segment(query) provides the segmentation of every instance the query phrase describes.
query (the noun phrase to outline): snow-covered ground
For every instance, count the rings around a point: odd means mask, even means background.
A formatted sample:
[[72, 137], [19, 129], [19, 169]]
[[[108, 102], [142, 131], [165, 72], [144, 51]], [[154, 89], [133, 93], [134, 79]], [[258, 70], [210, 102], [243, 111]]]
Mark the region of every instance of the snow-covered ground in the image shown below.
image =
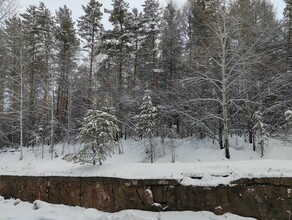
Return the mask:
[[54, 205], [50, 204], [40, 201], [36, 201], [32, 204], [30, 203], [12, 199], [6, 200], [0, 196], [0, 220], [69, 220], [176, 220], [180, 219], [187, 220], [246, 220], [251, 220], [254, 218], [246, 218], [238, 216], [231, 214], [227, 214], [220, 216], [216, 216], [213, 213], [204, 211], [200, 212], [165, 212], [161, 213], [140, 211], [136, 210], [128, 210], [112, 214], [110, 213], [101, 212], [95, 209], [87, 209], [79, 207], [71, 207], [63, 205]]
[[[181, 139], [177, 141], [176, 154], [176, 162], [171, 164], [171, 155], [167, 139], [164, 146], [160, 144], [160, 140], [156, 140], [159, 149], [156, 155], [156, 162], [152, 164], [146, 161], [145, 156], [145, 148], [141, 142], [132, 139], [121, 142], [125, 154], [118, 154], [116, 149], [116, 153], [111, 155], [101, 166], [88, 164], [85, 165], [70, 163], [62, 159], [60, 153], [62, 149], [62, 145], [57, 145], [56, 150], [60, 156], [51, 160], [48, 146], [46, 149], [45, 159], [41, 159], [41, 148], [24, 148], [24, 159], [19, 162], [19, 151], [2, 151], [0, 154], [0, 175], [65, 176], [97, 176], [116, 177], [130, 179], [148, 179], [155, 178], [176, 179], [187, 185], [205, 185], [212, 186], [220, 184], [229, 184], [231, 181], [242, 178], [265, 177], [292, 177], [292, 146], [291, 142], [284, 142], [270, 138], [268, 145], [265, 150], [264, 157], [261, 158], [259, 152], [253, 152], [251, 145], [245, 142], [243, 137], [231, 137], [231, 160], [224, 159], [224, 150], [220, 150], [218, 146], [212, 142], [212, 140]], [[80, 145], [65, 146], [65, 154], [80, 149]]]
[[[224, 150], [220, 150], [219, 147], [210, 140], [183, 139], [177, 140], [176, 155], [176, 162], [171, 164], [171, 154], [168, 139], [163, 146], [157, 138], [157, 145], [156, 160], [154, 164], [150, 164], [145, 157], [145, 148], [142, 142], [133, 140], [123, 140], [121, 144], [124, 150], [124, 154], [118, 154], [115, 148], [116, 153], [111, 155], [101, 166], [87, 164], [85, 165], [70, 163], [62, 159], [61, 153], [63, 145], [56, 145], [56, 151], [59, 156], [52, 160], [49, 151], [49, 147], [45, 147], [45, 158], [41, 160], [41, 147], [31, 148], [24, 148], [24, 159], [20, 161], [19, 158], [20, 154], [19, 150], [4, 149], [0, 150], [0, 175], [65, 176], [102, 176], [135, 179], [141, 178], [145, 179], [156, 178], [178, 179], [182, 184], [191, 185], [205, 185], [212, 186], [220, 184], [230, 184], [231, 181], [242, 178], [265, 177], [292, 177], [292, 146], [291, 142], [285, 142], [273, 139], [269, 139], [269, 143], [265, 150], [264, 157], [260, 158], [260, 152], [252, 152], [252, 146], [244, 141], [244, 138], [235, 136], [231, 138], [231, 160], [224, 159]], [[181, 219], [188, 220], [205, 220], [226, 219], [235, 220], [252, 218], [244, 218], [230, 214], [226, 214], [222, 216], [216, 216], [212, 213], [208, 212], [169, 212], [157, 213], [128, 210], [113, 214], [101, 212], [94, 209], [86, 209], [79, 207], [70, 207], [62, 205], [52, 205], [44, 202], [38, 201], [33, 204], [12, 199], [6, 200], [0, 197], [0, 220], [59, 220], [63, 219], [94, 220], [173, 220]], [[65, 147], [65, 153], [76, 152], [81, 146], [78, 144]], [[196, 179], [190, 177], [201, 177]]]

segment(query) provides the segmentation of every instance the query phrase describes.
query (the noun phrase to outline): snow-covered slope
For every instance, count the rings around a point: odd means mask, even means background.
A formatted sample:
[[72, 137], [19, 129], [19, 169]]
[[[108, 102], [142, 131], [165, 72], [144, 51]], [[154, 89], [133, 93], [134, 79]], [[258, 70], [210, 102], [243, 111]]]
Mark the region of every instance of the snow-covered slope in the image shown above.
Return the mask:
[[[110, 155], [103, 165], [83, 165], [70, 163], [62, 159], [61, 156], [51, 160], [48, 152], [49, 148], [46, 148], [45, 158], [41, 160], [41, 155], [40, 148], [25, 148], [24, 153], [24, 159], [19, 162], [19, 151], [2, 151], [0, 154], [0, 175], [4, 175], [61, 176], [100, 176], [115, 177], [131, 179], [146, 179], [157, 178], [176, 179], [187, 185], [206, 185], [211, 186], [221, 184], [229, 184], [231, 181], [242, 178], [265, 177], [292, 177], [292, 147], [290, 142], [285, 143], [274, 139], [270, 139], [265, 151], [265, 155], [262, 159], [259, 152], [252, 152], [252, 146], [245, 142], [243, 138], [235, 136], [231, 138], [231, 160], [224, 159], [224, 150], [220, 150], [219, 147], [210, 140], [183, 139], [177, 140], [176, 155], [176, 163], [170, 163], [171, 159], [170, 150], [168, 144], [168, 139], [163, 146], [157, 139], [156, 163], [150, 164], [145, 158], [145, 148], [142, 142], [133, 140], [132, 139], [121, 142], [125, 154], [118, 154], [116, 149], [116, 153]], [[77, 150], [82, 146], [79, 145], [71, 145], [65, 147], [65, 154]], [[59, 155], [62, 149], [62, 145], [57, 145], [56, 149]]]
[[112, 214], [98, 211], [94, 209], [87, 209], [79, 207], [71, 207], [63, 205], [54, 205], [39, 201], [35, 201], [33, 204], [12, 199], [6, 200], [0, 196], [0, 220], [66, 220], [64, 219], [73, 220], [158, 220], [156, 219], [165, 220], [176, 220], [180, 219], [187, 220], [246, 220], [252, 220], [252, 218], [247, 218], [241, 217], [231, 214], [227, 214], [220, 216], [216, 216], [212, 213], [203, 211], [201, 212], [167, 212], [159, 213], [149, 212], [134, 210], [128, 210]]
[[[228, 184], [233, 180], [242, 178], [265, 177], [292, 177], [292, 144], [288, 142], [284, 142], [273, 139], [269, 139], [269, 144], [266, 148], [264, 157], [260, 158], [260, 152], [252, 152], [252, 146], [245, 142], [243, 138], [234, 136], [231, 140], [231, 160], [224, 159], [224, 150], [220, 150], [217, 145], [210, 140], [183, 139], [177, 140], [176, 155], [176, 162], [171, 164], [171, 157], [168, 140], [163, 145], [157, 139], [156, 154], [156, 163], [150, 164], [147, 160], [145, 154], [145, 149], [143, 142], [132, 140], [121, 141], [121, 144], [124, 150], [124, 154], [118, 154], [115, 148], [115, 154], [111, 154], [102, 166], [89, 164], [83, 165], [70, 163], [62, 159], [61, 153], [63, 145], [56, 145], [56, 151], [59, 156], [51, 160], [49, 152], [49, 147], [45, 147], [45, 158], [41, 160], [41, 147], [29, 148], [24, 148], [24, 159], [19, 161], [20, 151], [8, 149], [0, 150], [0, 175], [65, 176], [103, 176], [125, 178], [141, 178], [145, 179], [154, 178], [178, 179], [182, 184], [191, 185], [209, 185]], [[216, 216], [212, 213], [208, 212], [169, 212], [157, 213], [128, 210], [113, 214], [101, 212], [94, 209], [86, 209], [79, 207], [70, 207], [62, 205], [53, 205], [39, 201], [32, 204], [11, 199], [5, 201], [0, 195], [0, 220], [6, 220], [10, 219], [19, 220], [59, 220], [63, 219], [90, 220], [96, 219], [101, 220], [175, 220], [179, 219], [190, 220], [213, 220], [228, 219], [232, 220], [251, 219], [228, 214], [221, 216]], [[79, 145], [71, 145], [65, 147], [65, 153], [75, 152], [82, 147]], [[190, 177], [201, 177], [196, 179]]]

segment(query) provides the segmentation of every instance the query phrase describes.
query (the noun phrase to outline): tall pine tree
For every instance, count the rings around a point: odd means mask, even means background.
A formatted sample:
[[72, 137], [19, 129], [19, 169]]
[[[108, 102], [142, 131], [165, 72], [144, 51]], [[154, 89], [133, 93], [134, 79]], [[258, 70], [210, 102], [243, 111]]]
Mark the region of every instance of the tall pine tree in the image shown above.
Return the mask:
[[161, 20], [161, 15], [162, 13], [159, 2], [158, 0], [145, 0], [143, 6], [144, 38], [143, 48], [144, 62], [146, 74], [150, 76], [148, 80], [151, 84], [153, 92], [157, 92], [158, 86], [158, 76], [159, 72], [158, 63], [158, 42], [160, 30]]
[[[72, 77], [72, 74], [75, 67], [75, 62], [76, 54], [78, 47], [79, 43], [74, 25], [72, 18], [72, 14], [70, 10], [65, 6], [56, 11], [56, 29], [55, 33], [57, 54], [56, 59], [57, 57], [58, 71], [58, 85], [56, 109], [56, 117], [59, 124], [59, 133], [66, 131], [68, 139], [70, 137], [69, 133], [71, 128], [70, 129], [71, 117], [71, 96], [70, 77]], [[65, 130], [61, 128], [66, 128]]]
[[98, 50], [101, 43], [101, 36], [104, 31], [103, 24], [101, 23], [102, 15], [103, 15], [101, 11], [102, 4], [95, 0], [91, 0], [86, 6], [82, 6], [85, 14], [79, 18], [78, 23], [79, 30], [79, 34], [84, 42], [83, 41], [85, 51], [89, 54], [89, 62], [88, 85], [88, 98], [91, 103], [93, 94], [92, 95], [93, 85], [93, 75], [94, 71], [93, 70], [94, 58], [98, 55], [99, 51]]

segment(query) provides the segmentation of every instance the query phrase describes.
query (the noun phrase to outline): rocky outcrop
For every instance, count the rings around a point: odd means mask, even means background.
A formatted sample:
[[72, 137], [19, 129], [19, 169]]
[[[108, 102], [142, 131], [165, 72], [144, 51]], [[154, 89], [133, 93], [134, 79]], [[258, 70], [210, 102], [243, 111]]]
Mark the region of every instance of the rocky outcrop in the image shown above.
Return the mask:
[[91, 177], [38, 177], [0, 176], [0, 194], [6, 198], [14, 197], [27, 201], [41, 200], [57, 204], [76, 205], [88, 208], [96, 208], [103, 211], [112, 212], [128, 209], [135, 209], [155, 211], [163, 210], [180, 211], [187, 210], [198, 211], [207, 210], [219, 215], [229, 212], [239, 215], [252, 217], [263, 220], [278, 219], [288, 219], [289, 215], [292, 211], [292, 178], [273, 178], [243, 179], [233, 182], [230, 186], [220, 185], [215, 187], [187, 186], [181, 185], [177, 180], [130, 180], [113, 178]]

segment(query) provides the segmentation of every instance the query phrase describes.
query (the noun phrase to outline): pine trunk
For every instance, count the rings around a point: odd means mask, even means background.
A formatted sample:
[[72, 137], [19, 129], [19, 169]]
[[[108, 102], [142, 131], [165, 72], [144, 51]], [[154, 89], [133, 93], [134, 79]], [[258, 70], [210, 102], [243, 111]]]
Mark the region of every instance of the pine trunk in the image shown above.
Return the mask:
[[156, 58], [155, 43], [155, 39], [153, 35], [152, 44], [153, 44], [152, 47], [152, 74], [153, 80], [152, 78], [153, 82], [153, 89], [154, 93], [157, 93], [158, 85], [158, 77], [155, 69], [156, 67]]
[[19, 115], [20, 124], [20, 160], [24, 159], [23, 158], [23, 82], [23, 58], [22, 49], [21, 47], [20, 54], [20, 112], [19, 110], [20, 116]]
[[92, 92], [93, 82], [92, 84], [93, 76], [93, 69], [94, 53], [94, 31], [92, 27], [91, 39], [90, 52], [90, 60], [89, 77], [89, 85], [88, 96], [90, 105], [92, 105], [93, 98], [92, 97]]

